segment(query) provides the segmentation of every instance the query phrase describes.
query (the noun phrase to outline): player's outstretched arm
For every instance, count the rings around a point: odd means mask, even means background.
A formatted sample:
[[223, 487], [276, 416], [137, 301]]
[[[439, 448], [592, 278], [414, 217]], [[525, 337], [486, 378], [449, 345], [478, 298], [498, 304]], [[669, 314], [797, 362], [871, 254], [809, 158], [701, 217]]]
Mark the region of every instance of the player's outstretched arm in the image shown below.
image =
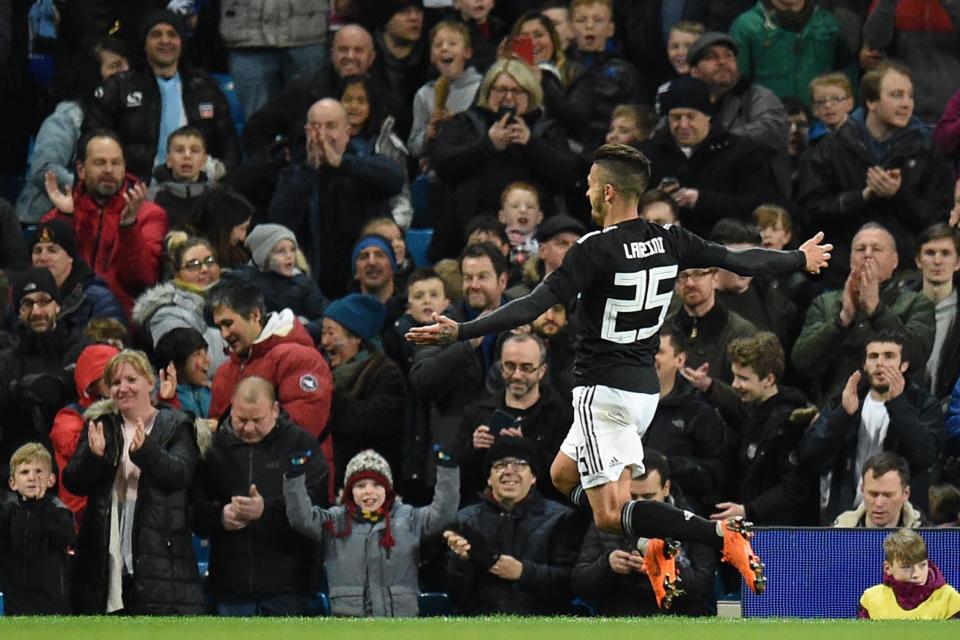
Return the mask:
[[800, 246], [798, 250], [790, 251], [756, 248], [736, 250], [711, 243], [713, 247], [719, 248], [721, 252], [715, 265], [746, 276], [767, 275], [802, 269], [810, 273], [818, 273], [827, 266], [833, 248], [833, 244], [820, 244], [824, 237], [823, 232], [819, 232]]
[[419, 344], [432, 344], [453, 342], [457, 340], [465, 340], [504, 331], [531, 322], [551, 307], [561, 302], [552, 289], [541, 282], [531, 293], [508, 303], [490, 313], [464, 323], [458, 323], [448, 317], [435, 315], [435, 324], [412, 328], [405, 335], [406, 340]]

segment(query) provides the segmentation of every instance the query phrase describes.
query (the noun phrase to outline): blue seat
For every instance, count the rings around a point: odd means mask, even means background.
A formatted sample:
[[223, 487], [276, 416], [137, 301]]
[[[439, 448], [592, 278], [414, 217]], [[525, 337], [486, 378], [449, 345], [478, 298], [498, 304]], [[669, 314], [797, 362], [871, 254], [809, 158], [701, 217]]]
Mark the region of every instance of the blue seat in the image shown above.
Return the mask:
[[238, 134], [241, 135], [245, 124], [245, 115], [236, 92], [234, 79], [229, 74], [223, 73], [214, 73], [213, 76], [226, 98], [230, 108], [231, 116]]
[[441, 592], [424, 592], [419, 594], [418, 598], [419, 612], [419, 617], [440, 617], [452, 615], [452, 606], [448, 594]]
[[407, 230], [405, 237], [407, 252], [412, 258], [417, 267], [425, 267], [432, 266], [432, 262], [427, 257], [427, 250], [430, 244], [434, 231], [432, 228], [419, 229], [413, 228]]

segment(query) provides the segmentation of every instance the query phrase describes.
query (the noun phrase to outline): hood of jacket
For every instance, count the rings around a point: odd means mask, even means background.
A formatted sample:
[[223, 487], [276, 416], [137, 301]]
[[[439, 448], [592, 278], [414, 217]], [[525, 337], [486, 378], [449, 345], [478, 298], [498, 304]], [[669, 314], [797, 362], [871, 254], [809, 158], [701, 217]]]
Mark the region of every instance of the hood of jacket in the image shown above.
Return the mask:
[[[314, 342], [302, 324], [290, 309], [283, 309], [282, 311], [269, 314], [265, 325], [260, 334], [252, 345], [247, 360], [259, 359], [276, 346], [285, 343], [295, 343], [315, 349]], [[231, 351], [230, 356], [232, 360], [242, 360], [238, 355]]]
[[[207, 327], [204, 317], [205, 301], [200, 295], [178, 287], [172, 282], [166, 282], [149, 289], [137, 299], [132, 312], [132, 319], [137, 325], [148, 329], [155, 346], [158, 339], [168, 330], [177, 327], [188, 326], [205, 335]], [[161, 325], [155, 328], [149, 326], [154, 315], [161, 308], [166, 308], [166, 314]]]

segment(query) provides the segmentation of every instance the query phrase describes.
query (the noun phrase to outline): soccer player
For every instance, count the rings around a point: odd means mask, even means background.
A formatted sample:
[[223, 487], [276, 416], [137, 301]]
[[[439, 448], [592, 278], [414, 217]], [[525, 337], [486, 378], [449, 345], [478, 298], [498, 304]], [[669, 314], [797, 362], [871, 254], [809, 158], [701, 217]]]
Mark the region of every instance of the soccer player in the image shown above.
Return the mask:
[[[741, 518], [715, 523], [657, 501], [631, 501], [630, 480], [644, 473], [641, 437], [657, 409], [659, 385], [653, 363], [658, 346], [658, 331], [667, 312], [678, 273], [684, 268], [721, 267], [745, 275], [762, 275], [802, 269], [815, 273], [827, 265], [832, 245], [820, 245], [822, 231], [793, 251], [757, 249], [732, 250], [704, 240], [678, 226], [663, 228], [640, 219], [636, 205], [649, 184], [649, 162], [642, 153], [626, 145], [608, 144], [599, 148], [587, 179], [593, 221], [604, 230], [585, 234], [568, 252], [559, 268], [528, 294], [486, 315], [461, 324], [435, 313], [435, 324], [411, 329], [406, 338], [420, 344], [470, 339], [528, 323], [552, 306], [580, 296], [578, 307], [583, 336], [576, 355], [577, 386], [574, 390], [574, 423], [552, 466], [550, 475], [556, 488], [580, 505], [585, 493], [599, 529], [646, 538], [675, 538], [710, 544], [723, 552], [723, 560], [736, 566], [755, 593], [764, 588], [763, 566], [750, 547], [748, 524]], [[664, 558], [666, 574], [676, 576], [672, 558]]]

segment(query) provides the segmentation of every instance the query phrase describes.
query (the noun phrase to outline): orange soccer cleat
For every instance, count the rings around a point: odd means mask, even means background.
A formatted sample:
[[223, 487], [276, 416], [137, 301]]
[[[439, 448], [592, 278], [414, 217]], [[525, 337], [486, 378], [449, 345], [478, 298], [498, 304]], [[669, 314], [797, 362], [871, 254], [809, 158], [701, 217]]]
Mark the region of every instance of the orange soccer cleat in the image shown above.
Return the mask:
[[764, 572], [765, 565], [754, 552], [749, 541], [753, 534], [750, 530], [752, 523], [745, 521], [742, 516], [727, 519], [723, 524], [723, 543], [722, 560], [732, 565], [740, 572], [750, 589], [757, 594], [762, 594], [765, 589], [766, 579]]
[[679, 543], [671, 540], [657, 539], [650, 539], [647, 543], [643, 562], [645, 570], [653, 588], [658, 606], [662, 609], [669, 609], [674, 599], [684, 593], [681, 587], [682, 581], [678, 575], [675, 560], [680, 548]]

